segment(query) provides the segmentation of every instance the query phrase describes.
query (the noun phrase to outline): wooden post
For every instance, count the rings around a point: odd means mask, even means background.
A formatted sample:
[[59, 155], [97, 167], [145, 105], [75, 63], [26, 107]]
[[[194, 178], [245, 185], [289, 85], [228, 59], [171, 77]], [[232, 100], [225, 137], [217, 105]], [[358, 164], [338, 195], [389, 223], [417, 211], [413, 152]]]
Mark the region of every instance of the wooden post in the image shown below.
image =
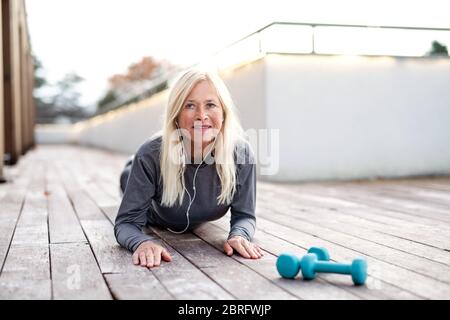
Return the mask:
[[34, 148], [35, 146], [35, 119], [36, 107], [34, 101], [33, 93], [35, 85], [34, 72], [34, 62], [32, 56], [31, 47], [30, 43], [29, 45], [28, 68], [28, 78], [27, 76], [29, 89], [28, 94], [28, 101], [30, 110], [29, 117], [29, 124], [30, 128], [32, 128], [30, 135], [30, 148]]
[[3, 97], [1, 98], [3, 105], [3, 114], [2, 129], [4, 137], [0, 138], [4, 141], [4, 152], [0, 150], [2, 157], [5, 153], [8, 164], [15, 164], [21, 155], [31, 148], [34, 143], [34, 106], [32, 94], [34, 80], [34, 69], [32, 60], [30, 43], [28, 35], [28, 28], [26, 19], [25, 2], [22, 0], [1, 0], [1, 7], [2, 17], [1, 22], [2, 26], [3, 80]]
[[17, 91], [20, 96], [20, 101], [21, 117], [20, 121], [21, 133], [21, 148], [20, 153], [24, 155], [27, 150], [28, 146], [28, 125], [27, 121], [28, 115], [28, 108], [25, 97], [25, 91], [27, 90], [24, 77], [25, 73], [25, 54], [23, 44], [23, 31], [20, 19], [20, 15], [18, 18], [18, 69], [19, 78], [18, 81], [20, 84], [20, 90]]
[[16, 137], [15, 142], [15, 148], [16, 162], [22, 153], [23, 147], [23, 136], [22, 131], [23, 121], [22, 123], [23, 113], [21, 91], [21, 70], [20, 66], [21, 60], [20, 56], [21, 54], [20, 32], [19, 27], [20, 24], [19, 13], [21, 3], [20, 1], [10, 0], [11, 28], [11, 39], [12, 65], [11, 63], [12, 71], [12, 80], [13, 107], [16, 116], [14, 120], [14, 133]]
[[32, 93], [34, 85], [34, 67], [32, 59], [30, 43], [28, 33], [28, 27], [26, 19], [26, 12], [24, 0], [1, 0], [0, 11], [1, 11], [0, 26], [2, 62], [0, 72], [3, 76], [0, 80], [0, 87], [2, 91], [0, 96], [0, 178], [4, 158], [8, 164], [15, 164], [18, 160], [21, 154], [23, 154], [34, 145], [34, 103]]
[[[0, 183], [4, 183], [5, 181], [3, 174], [4, 152], [5, 152], [4, 145], [5, 136], [4, 133], [4, 111], [3, 88], [3, 61], [1, 58], [0, 69], [0, 75], [2, 75], [0, 78]], [[2, 15], [0, 14], [0, 54], [2, 51], [2, 37], [3, 39], [2, 32]], [[0, 3], [0, 13], [2, 12], [2, 3]]]
[[4, 104], [4, 122], [5, 148], [6, 162], [9, 164], [13, 164], [17, 162], [18, 156], [16, 153], [16, 137], [14, 127], [14, 120], [16, 117], [15, 110], [13, 106], [12, 82], [11, 51], [11, 15], [10, 0], [2, 0], [2, 19], [3, 67], [3, 88], [4, 95], [3, 100]]
[[20, 79], [21, 110], [23, 111], [22, 118], [22, 148], [21, 153], [24, 154], [33, 146], [34, 136], [34, 122], [32, 118], [32, 96], [33, 88], [31, 84], [30, 78], [34, 78], [34, 71], [30, 72], [30, 63], [32, 63], [32, 57], [30, 41], [28, 31], [28, 26], [26, 16], [25, 0], [20, 0], [20, 5], [18, 8], [19, 47]]

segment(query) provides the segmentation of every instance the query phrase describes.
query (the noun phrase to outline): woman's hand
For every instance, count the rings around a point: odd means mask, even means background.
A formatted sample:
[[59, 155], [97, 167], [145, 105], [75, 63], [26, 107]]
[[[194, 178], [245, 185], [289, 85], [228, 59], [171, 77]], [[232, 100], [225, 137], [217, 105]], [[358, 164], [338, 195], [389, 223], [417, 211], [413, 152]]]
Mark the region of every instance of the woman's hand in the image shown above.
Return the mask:
[[161, 262], [161, 258], [166, 261], [170, 262], [172, 258], [167, 250], [163, 247], [157, 244], [150, 241], [146, 241], [141, 243], [135, 251], [132, 258], [135, 265], [139, 265], [143, 267], [149, 267], [147, 268], [155, 267], [159, 266]]
[[261, 249], [256, 245], [250, 242], [246, 239], [240, 236], [234, 236], [225, 242], [224, 246], [224, 250], [227, 255], [230, 256], [233, 254], [233, 249], [235, 249], [239, 254], [245, 258], [250, 259], [259, 259], [264, 255]]

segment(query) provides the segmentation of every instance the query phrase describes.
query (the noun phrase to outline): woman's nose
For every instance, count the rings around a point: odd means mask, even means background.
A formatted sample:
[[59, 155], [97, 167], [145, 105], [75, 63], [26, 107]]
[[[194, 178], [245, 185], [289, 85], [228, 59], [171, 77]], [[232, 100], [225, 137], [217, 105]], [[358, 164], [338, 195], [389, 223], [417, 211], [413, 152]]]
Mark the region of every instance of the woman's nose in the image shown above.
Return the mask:
[[196, 119], [201, 120], [206, 119], [208, 117], [208, 113], [207, 112], [204, 108], [201, 107], [197, 109], [196, 118]]

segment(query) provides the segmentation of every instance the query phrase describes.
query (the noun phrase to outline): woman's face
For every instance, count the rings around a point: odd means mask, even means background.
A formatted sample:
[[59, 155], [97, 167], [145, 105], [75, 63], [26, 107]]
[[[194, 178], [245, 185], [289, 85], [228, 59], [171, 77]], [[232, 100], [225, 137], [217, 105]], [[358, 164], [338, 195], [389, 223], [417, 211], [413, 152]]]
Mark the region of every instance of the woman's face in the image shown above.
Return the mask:
[[214, 88], [209, 81], [203, 80], [196, 84], [184, 103], [181, 111], [178, 117], [178, 124], [185, 135], [188, 134], [188, 138], [191, 143], [191, 150], [194, 150], [201, 145], [202, 151], [209, 144], [222, 128], [224, 116], [223, 115], [223, 109], [216, 92]]

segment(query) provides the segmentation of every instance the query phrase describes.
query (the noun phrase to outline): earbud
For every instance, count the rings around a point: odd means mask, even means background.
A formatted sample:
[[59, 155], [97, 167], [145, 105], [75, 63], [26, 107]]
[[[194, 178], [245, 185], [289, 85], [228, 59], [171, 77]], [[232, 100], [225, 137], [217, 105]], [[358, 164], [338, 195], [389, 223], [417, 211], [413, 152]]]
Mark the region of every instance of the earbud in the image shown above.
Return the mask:
[[177, 131], [179, 136], [180, 142], [181, 140], [182, 155], [180, 160], [183, 168], [183, 170], [186, 166], [186, 162], [184, 149], [183, 138], [182, 134], [180, 134], [180, 129], [177, 121], [175, 121], [175, 124], [177, 128]]
[[183, 142], [183, 137], [181, 133], [180, 135], [180, 129], [177, 121], [175, 121], [175, 124], [177, 128], [178, 134], [181, 142], [182, 140]]

